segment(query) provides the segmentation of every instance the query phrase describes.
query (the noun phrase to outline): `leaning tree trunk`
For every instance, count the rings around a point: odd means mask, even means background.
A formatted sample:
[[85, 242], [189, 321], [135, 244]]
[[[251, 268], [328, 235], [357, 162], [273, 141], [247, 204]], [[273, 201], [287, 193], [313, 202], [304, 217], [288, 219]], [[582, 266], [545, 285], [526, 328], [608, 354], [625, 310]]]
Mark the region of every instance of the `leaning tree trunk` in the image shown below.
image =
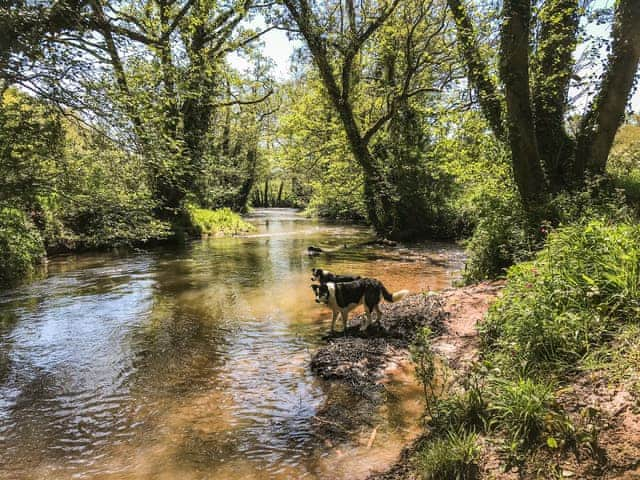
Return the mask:
[[599, 92], [582, 121], [578, 140], [574, 173], [576, 177], [582, 178], [586, 174], [601, 174], [605, 172], [607, 160], [616, 133], [624, 118], [624, 110], [637, 73], [640, 56], [640, 0], [620, 0], [617, 6], [612, 33], [612, 43], [609, 61]]

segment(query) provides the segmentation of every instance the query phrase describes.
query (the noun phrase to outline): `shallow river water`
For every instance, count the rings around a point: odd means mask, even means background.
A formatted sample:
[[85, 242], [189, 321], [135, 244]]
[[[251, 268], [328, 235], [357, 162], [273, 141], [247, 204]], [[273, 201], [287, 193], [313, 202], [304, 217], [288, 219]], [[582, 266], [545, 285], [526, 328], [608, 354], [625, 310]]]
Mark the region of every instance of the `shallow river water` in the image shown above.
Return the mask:
[[[300, 217], [291, 209], [256, 210], [249, 218], [259, 229], [246, 237], [196, 241], [180, 249], [166, 248], [124, 255], [89, 254], [51, 259], [46, 278], [0, 294], [0, 479], [243, 479], [355, 479], [393, 460], [403, 443], [413, 435], [422, 408], [409, 372], [400, 371], [388, 388], [396, 392], [379, 413], [380, 423], [374, 443], [368, 448], [369, 431], [354, 432], [349, 442], [336, 445], [313, 432], [312, 419], [330, 392], [309, 370], [309, 356], [331, 324], [329, 310], [314, 303], [309, 272], [313, 266], [377, 277], [392, 291], [405, 287], [414, 292], [448, 287], [462, 264], [460, 250], [445, 244], [427, 244], [404, 250], [353, 246], [371, 238], [371, 232], [359, 227], [328, 224]], [[334, 252], [311, 258], [305, 253], [308, 244], [338, 249]]]

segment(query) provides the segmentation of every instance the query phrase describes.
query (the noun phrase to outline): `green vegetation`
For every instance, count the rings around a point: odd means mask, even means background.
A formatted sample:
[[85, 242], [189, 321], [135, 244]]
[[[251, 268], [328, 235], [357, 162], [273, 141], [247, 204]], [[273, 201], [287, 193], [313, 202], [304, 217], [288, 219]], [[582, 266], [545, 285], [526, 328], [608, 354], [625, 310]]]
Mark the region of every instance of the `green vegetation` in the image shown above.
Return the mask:
[[478, 478], [478, 467], [476, 463], [479, 457], [480, 451], [477, 441], [477, 434], [462, 431], [460, 432], [449, 432], [446, 437], [427, 443], [417, 459], [418, 467], [424, 480], [438, 480], [442, 479], [461, 480], [473, 480]]
[[554, 400], [554, 385], [535, 383], [531, 378], [521, 379], [513, 381], [502, 381], [494, 391], [495, 396], [490, 403], [489, 412], [492, 426], [503, 430], [517, 449], [531, 448], [539, 445], [546, 428]]
[[502, 298], [494, 304], [482, 329], [484, 340], [490, 350], [499, 352], [494, 358], [503, 368], [533, 373], [553, 369], [573, 369], [584, 356], [614, 336], [624, 324], [636, 318], [640, 310], [640, 228], [636, 225], [620, 224], [608, 225], [600, 221], [593, 221], [583, 225], [568, 226], [550, 234], [545, 246], [531, 262], [522, 263], [511, 268], [508, 275], [508, 285]]
[[211, 236], [234, 235], [252, 231], [256, 228], [247, 222], [243, 221], [241, 216], [227, 208], [215, 210], [211, 210], [192, 208], [189, 210], [191, 217], [191, 222], [199, 235]]
[[21, 211], [3, 208], [0, 211], [0, 286], [23, 278], [27, 278], [33, 273], [35, 265], [43, 259], [45, 253], [42, 239], [38, 232]]
[[[574, 381], [575, 376], [590, 372], [614, 384], [621, 385], [634, 396], [636, 403], [640, 397], [640, 377], [637, 370], [640, 348], [637, 319], [640, 312], [640, 226], [610, 215], [606, 218], [575, 223], [547, 232], [543, 247], [530, 260], [509, 267], [506, 286], [500, 298], [492, 305], [486, 318], [480, 325], [482, 344], [480, 361], [442, 397], [435, 400], [428, 410], [428, 440], [417, 461], [428, 454], [431, 445], [443, 446], [452, 434], [479, 434], [500, 447], [496, 450], [507, 468], [517, 466], [523, 471], [538, 458], [587, 450], [596, 463], [602, 463], [604, 458], [599, 442], [598, 411], [588, 408], [570, 415], [559, 400], [560, 392]], [[602, 205], [598, 203], [590, 216], [597, 218]], [[434, 467], [430, 464], [419, 464], [425, 473]], [[589, 209], [594, 206], [592, 195], [587, 197]]]

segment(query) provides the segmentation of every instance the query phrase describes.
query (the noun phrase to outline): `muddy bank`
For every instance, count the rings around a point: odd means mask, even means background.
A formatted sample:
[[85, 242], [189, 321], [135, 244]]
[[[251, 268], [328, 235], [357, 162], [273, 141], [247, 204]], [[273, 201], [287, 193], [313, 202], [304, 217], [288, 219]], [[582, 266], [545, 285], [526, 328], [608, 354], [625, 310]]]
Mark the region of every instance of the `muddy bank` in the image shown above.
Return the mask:
[[[320, 408], [314, 420], [314, 429], [317, 435], [333, 443], [347, 442], [364, 429], [372, 429], [379, 421], [377, 411], [391, 393], [385, 386], [389, 372], [398, 366], [410, 364], [408, 348], [420, 328], [427, 326], [436, 334], [433, 344], [434, 349], [447, 360], [448, 364], [458, 371], [462, 371], [476, 359], [478, 348], [476, 325], [483, 317], [488, 307], [497, 296], [502, 287], [502, 283], [484, 283], [468, 287], [446, 290], [438, 294], [423, 294], [411, 295], [399, 303], [381, 305], [384, 319], [378, 324], [373, 324], [365, 333], [358, 330], [364, 315], [353, 316], [346, 332], [335, 332], [325, 336], [327, 343], [313, 354], [311, 361], [312, 371], [325, 382], [328, 395], [326, 403]], [[412, 442], [403, 449], [395, 463], [391, 464], [387, 470], [371, 474], [368, 478], [372, 480], [391, 480], [413, 478], [410, 458], [424, 439], [417, 433]]]
[[346, 441], [362, 428], [370, 428], [380, 423], [377, 410], [393, 394], [385, 385], [388, 370], [407, 363], [409, 356], [408, 347], [420, 327], [427, 326], [437, 332], [444, 332], [446, 316], [441, 298], [437, 295], [419, 294], [410, 296], [398, 303], [381, 305], [383, 317], [381, 322], [373, 324], [364, 332], [360, 331], [360, 324], [364, 319], [364, 314], [352, 316], [347, 332], [334, 332], [324, 336], [328, 344], [316, 350], [311, 359], [311, 369], [324, 383], [328, 398], [314, 418], [313, 425], [317, 435], [335, 442]]
[[[370, 430], [380, 423], [378, 409], [393, 394], [386, 386], [390, 373], [399, 367], [410, 365], [408, 348], [420, 328], [427, 326], [435, 333], [434, 348], [452, 364], [460, 367], [473, 359], [476, 346], [475, 324], [482, 316], [501, 288], [501, 284], [484, 284], [476, 286], [447, 290], [439, 294], [422, 294], [412, 295], [400, 302], [392, 304], [382, 304], [383, 318], [379, 324], [374, 324], [364, 333], [358, 328], [365, 315], [357, 315], [351, 318], [349, 327], [346, 332], [335, 332], [324, 337], [327, 343], [312, 355], [311, 364], [312, 371], [324, 382], [328, 393], [326, 403], [319, 409], [313, 423], [316, 434], [334, 444], [347, 441], [364, 430]], [[423, 440], [416, 434], [412, 443], [405, 448], [397, 461], [384, 473], [375, 474], [369, 478], [384, 479], [410, 478], [410, 466], [409, 459], [415, 447]]]

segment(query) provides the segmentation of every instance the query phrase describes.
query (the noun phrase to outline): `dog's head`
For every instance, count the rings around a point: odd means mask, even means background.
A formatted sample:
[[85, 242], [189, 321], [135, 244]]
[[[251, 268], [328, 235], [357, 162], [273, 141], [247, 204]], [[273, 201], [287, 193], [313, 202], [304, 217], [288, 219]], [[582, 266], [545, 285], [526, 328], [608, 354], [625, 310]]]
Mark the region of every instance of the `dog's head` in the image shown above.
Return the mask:
[[329, 289], [326, 284], [322, 285], [313, 284], [311, 287], [314, 291], [316, 297], [315, 299], [316, 303], [328, 304], [329, 300]]
[[315, 268], [313, 268], [312, 271], [312, 276], [311, 280], [314, 281], [321, 281], [321, 279], [323, 275], [323, 269]]

